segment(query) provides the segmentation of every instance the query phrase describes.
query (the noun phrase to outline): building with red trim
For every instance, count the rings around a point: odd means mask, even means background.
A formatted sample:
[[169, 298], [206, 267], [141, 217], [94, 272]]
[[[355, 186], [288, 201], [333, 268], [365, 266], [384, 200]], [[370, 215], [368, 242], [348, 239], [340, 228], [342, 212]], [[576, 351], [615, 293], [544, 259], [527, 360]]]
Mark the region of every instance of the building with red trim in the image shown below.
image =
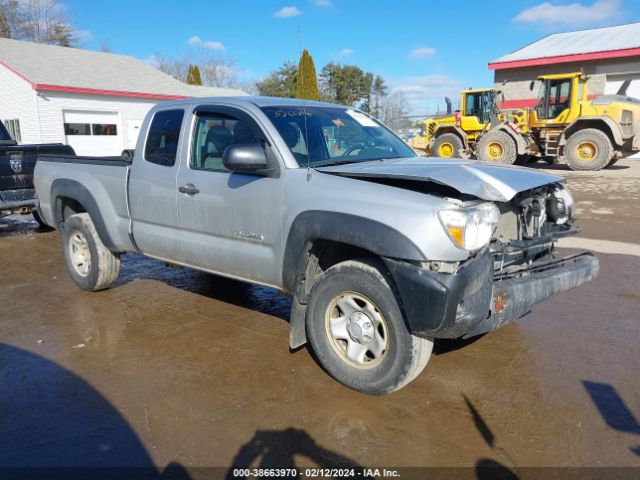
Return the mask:
[[537, 88], [530, 89], [531, 81], [539, 75], [574, 72], [582, 70], [589, 75], [588, 93], [591, 98], [604, 94], [616, 93], [625, 80], [631, 80], [627, 95], [640, 98], [640, 23], [554, 34], [550, 35], [520, 49], [492, 61], [488, 65], [490, 69], [495, 71], [494, 79], [496, 87], [503, 92], [505, 98], [502, 108], [513, 108], [530, 107], [536, 104]]
[[0, 39], [0, 119], [19, 143], [41, 143], [58, 142], [71, 144], [79, 155], [119, 155], [124, 148], [134, 148], [142, 121], [148, 110], [159, 101], [200, 96], [247, 95], [240, 90], [192, 86], [181, 82], [140, 60], [127, 56], [6, 39]]

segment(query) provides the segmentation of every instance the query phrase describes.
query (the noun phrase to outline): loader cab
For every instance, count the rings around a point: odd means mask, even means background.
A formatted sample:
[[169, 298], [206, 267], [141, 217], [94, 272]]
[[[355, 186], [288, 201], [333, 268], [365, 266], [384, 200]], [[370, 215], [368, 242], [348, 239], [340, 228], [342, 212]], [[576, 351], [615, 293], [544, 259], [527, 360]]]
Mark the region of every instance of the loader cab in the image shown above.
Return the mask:
[[536, 84], [540, 85], [538, 92], [535, 109], [537, 119], [547, 124], [552, 123], [568, 123], [573, 109], [577, 106], [578, 96], [579, 98], [580, 80], [580, 74], [571, 74], [569, 75], [551, 75], [538, 77], [538, 81], [531, 81], [530, 89], [533, 90]]
[[462, 92], [461, 99], [461, 113], [460, 126], [463, 130], [468, 131], [481, 130], [485, 124], [489, 122], [493, 108], [494, 95], [492, 90], [469, 90]]

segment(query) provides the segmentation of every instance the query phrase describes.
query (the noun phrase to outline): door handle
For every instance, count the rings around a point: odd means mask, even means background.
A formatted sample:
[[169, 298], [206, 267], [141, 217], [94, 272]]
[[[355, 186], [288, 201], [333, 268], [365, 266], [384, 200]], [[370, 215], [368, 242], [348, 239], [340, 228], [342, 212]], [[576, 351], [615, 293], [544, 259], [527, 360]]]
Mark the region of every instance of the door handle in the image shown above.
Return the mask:
[[185, 185], [178, 188], [179, 192], [182, 193], [189, 195], [195, 195], [197, 194], [201, 191], [192, 184], [190, 183]]

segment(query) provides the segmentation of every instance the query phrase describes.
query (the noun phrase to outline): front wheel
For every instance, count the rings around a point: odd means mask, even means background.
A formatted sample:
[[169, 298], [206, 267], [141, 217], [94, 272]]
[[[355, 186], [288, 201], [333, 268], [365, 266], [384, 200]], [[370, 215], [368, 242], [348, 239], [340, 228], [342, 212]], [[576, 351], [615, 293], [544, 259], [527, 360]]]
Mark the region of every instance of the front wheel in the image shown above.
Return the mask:
[[69, 273], [73, 280], [80, 288], [90, 291], [96, 291], [109, 288], [116, 280], [119, 272], [120, 264], [119, 256], [107, 249], [100, 238], [88, 213], [73, 214], [65, 220], [62, 240], [65, 262]]
[[369, 260], [341, 262], [324, 272], [311, 290], [307, 312], [307, 331], [312, 348], [323, 367], [336, 379], [345, 385], [356, 390], [377, 395], [389, 393], [399, 389], [417, 377], [425, 367], [431, 354], [433, 344], [432, 340], [414, 336], [408, 331], [396, 298], [384, 274], [384, 267], [380, 262]]

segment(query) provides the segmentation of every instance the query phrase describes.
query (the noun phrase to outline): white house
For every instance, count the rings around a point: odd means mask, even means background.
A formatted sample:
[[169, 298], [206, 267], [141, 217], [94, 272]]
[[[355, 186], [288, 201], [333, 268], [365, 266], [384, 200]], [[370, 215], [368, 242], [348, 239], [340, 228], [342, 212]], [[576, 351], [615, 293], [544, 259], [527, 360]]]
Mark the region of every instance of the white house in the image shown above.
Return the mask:
[[72, 146], [78, 155], [119, 155], [124, 148], [134, 148], [143, 117], [152, 106], [161, 101], [200, 96], [247, 95], [240, 90], [192, 86], [181, 82], [140, 60], [123, 55], [39, 44], [8, 39], [0, 39], [0, 119], [19, 143], [66, 143]]

